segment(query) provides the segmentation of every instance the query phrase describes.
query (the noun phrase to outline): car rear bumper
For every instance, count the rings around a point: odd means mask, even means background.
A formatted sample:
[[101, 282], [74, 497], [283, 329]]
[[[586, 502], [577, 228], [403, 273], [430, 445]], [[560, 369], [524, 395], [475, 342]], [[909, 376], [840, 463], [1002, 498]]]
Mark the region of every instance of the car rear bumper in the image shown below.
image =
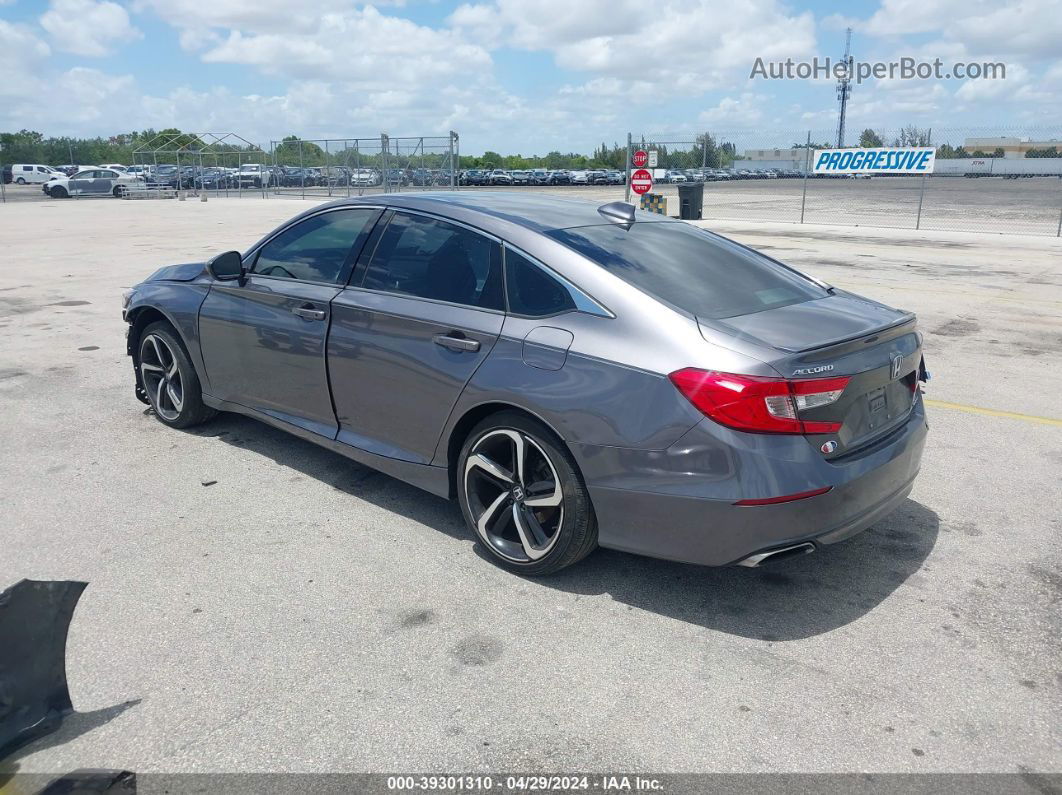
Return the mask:
[[[893, 511], [908, 496], [919, 469], [927, 431], [923, 402], [919, 399], [906, 423], [866, 450], [842, 460], [827, 461], [804, 437], [763, 436], [730, 431], [706, 419], [665, 451], [635, 451], [574, 445], [598, 519], [600, 545], [633, 553], [704, 565], [735, 564], [755, 554], [803, 543], [832, 544], [857, 534]], [[739, 500], [768, 498], [810, 491], [829, 486], [825, 494], [777, 504], [743, 506], [734, 504]]]

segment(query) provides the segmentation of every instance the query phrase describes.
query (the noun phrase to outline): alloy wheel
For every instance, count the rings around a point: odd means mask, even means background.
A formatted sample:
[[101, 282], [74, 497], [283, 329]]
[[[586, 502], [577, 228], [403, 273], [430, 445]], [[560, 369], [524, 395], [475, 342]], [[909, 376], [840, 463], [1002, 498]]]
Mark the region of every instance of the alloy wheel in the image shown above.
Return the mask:
[[530, 563], [542, 558], [552, 550], [558, 540], [564, 517], [562, 485], [556, 468], [542, 447], [527, 434], [511, 429], [495, 429], [483, 435], [468, 454], [463, 473], [463, 486], [468, 508], [480, 539], [502, 557], [517, 563]]
[[177, 420], [183, 408], [184, 402], [184, 394], [183, 383], [175, 354], [167, 341], [159, 335], [149, 334], [141, 341], [140, 356], [140, 369], [142, 382], [151, 402], [152, 407], [159, 416], [171, 422]]

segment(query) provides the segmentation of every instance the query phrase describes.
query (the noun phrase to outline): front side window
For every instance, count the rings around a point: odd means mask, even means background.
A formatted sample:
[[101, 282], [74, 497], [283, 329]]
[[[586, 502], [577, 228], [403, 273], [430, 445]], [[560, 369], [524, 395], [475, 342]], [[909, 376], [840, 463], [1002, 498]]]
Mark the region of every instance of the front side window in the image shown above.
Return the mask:
[[367, 234], [378, 211], [370, 209], [353, 209], [329, 212], [313, 216], [281, 232], [261, 248], [254, 265], [253, 272], [260, 275], [284, 278], [333, 283], [338, 282], [350, 255], [363, 236]]
[[504, 306], [499, 243], [463, 227], [432, 218], [396, 213], [382, 236], [365, 274], [362, 286], [369, 289], [401, 293], [423, 298], [500, 311]]

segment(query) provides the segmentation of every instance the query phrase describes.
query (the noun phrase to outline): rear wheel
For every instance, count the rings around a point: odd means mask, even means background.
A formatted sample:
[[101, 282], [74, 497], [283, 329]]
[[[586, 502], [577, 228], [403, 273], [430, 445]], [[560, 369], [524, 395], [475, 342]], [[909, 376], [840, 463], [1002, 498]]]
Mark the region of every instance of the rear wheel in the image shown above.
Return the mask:
[[458, 467], [459, 499], [466, 521], [495, 562], [509, 570], [527, 575], [551, 574], [580, 560], [596, 547], [597, 526], [590, 500], [574, 460], [561, 441], [541, 423], [515, 412], [500, 412], [485, 419], [472, 430], [463, 448]]
[[127, 190], [125, 186], [120, 185], [116, 185], [112, 191], [113, 196], [116, 198], [122, 198]]
[[160, 321], [147, 326], [141, 335], [138, 351], [138, 364], [140, 379], [154, 413], [161, 422], [175, 428], [185, 428], [199, 424], [213, 417], [216, 412], [203, 403], [200, 383], [196, 372], [181, 342], [170, 324]]
[[20, 185], [26, 185], [26, 180], [22, 177], [20, 177], [16, 179], [16, 183]]

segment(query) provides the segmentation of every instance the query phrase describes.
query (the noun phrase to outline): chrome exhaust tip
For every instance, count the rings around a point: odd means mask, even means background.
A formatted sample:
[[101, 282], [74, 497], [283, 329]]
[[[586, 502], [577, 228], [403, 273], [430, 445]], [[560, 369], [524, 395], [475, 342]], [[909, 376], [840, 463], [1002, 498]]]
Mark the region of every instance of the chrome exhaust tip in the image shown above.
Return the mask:
[[815, 545], [809, 542], [772, 550], [752, 555], [740, 561], [736, 565], [747, 567], [758, 567], [768, 561], [773, 562], [787, 558], [801, 556], [815, 551]]

